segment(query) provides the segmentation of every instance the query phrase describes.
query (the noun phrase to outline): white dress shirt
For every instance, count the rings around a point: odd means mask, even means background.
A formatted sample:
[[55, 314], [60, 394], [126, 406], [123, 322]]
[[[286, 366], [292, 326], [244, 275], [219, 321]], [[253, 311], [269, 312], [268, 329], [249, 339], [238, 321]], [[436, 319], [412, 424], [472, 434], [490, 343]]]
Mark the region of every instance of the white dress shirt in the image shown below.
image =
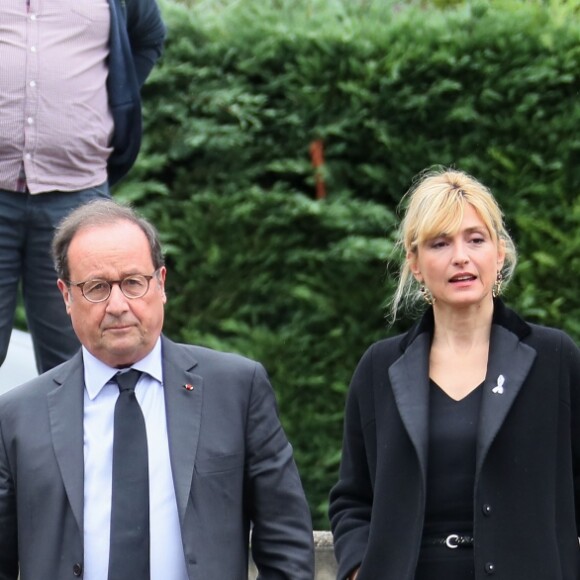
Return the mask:
[[[84, 580], [107, 580], [108, 570], [110, 533], [114, 407], [119, 393], [117, 385], [110, 381], [118, 371], [95, 358], [83, 347], [83, 355], [85, 379], [84, 410]], [[159, 339], [152, 352], [132, 367], [145, 373], [140, 379], [135, 390], [136, 396], [144, 415], [148, 442], [150, 500], [151, 580], [188, 580], [186, 568], [170, 462], [163, 387], [161, 344]]]

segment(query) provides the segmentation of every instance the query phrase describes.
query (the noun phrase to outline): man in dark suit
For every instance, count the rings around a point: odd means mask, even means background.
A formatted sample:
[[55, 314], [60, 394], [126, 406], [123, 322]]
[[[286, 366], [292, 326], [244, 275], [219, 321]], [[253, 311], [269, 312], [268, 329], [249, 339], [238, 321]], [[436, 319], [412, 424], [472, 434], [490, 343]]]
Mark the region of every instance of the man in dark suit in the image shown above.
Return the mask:
[[[0, 397], [0, 580], [55, 580], [82, 577], [86, 580], [105, 580], [120, 577], [126, 580], [239, 580], [246, 578], [251, 527], [251, 551], [262, 579], [312, 580], [314, 573], [311, 519], [291, 450], [278, 418], [273, 391], [262, 365], [239, 356], [175, 343], [162, 335], [166, 272], [156, 230], [130, 209], [102, 199], [73, 211], [58, 228], [53, 245], [59, 287], [82, 348], [71, 360]], [[136, 370], [137, 385], [126, 388], [118, 374], [128, 368]], [[145, 475], [126, 475], [136, 467], [144, 439]], [[132, 415], [116, 415], [122, 399], [131, 409]], [[129, 449], [121, 460], [121, 430]], [[145, 496], [145, 508], [139, 507], [139, 497]], [[132, 515], [120, 514], [131, 504]]]

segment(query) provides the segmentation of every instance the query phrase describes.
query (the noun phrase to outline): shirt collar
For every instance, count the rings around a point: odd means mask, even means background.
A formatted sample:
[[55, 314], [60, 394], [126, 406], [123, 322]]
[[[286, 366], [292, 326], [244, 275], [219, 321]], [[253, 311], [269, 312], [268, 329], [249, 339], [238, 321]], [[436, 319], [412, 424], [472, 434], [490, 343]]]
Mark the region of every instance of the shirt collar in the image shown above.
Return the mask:
[[[95, 357], [83, 346], [82, 351], [84, 367], [84, 375], [86, 390], [90, 400], [94, 400], [99, 394], [105, 385], [112, 379], [119, 369], [111, 367]], [[161, 338], [158, 339], [152, 350], [142, 359], [133, 364], [131, 368], [144, 372], [163, 385], [162, 361], [161, 352]]]

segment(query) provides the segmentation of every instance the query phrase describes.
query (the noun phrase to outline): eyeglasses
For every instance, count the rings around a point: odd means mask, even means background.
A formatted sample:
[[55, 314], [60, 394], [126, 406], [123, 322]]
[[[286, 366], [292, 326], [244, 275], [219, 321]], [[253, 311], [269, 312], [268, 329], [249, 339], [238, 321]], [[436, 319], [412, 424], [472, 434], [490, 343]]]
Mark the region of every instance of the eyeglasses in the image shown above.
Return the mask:
[[93, 303], [99, 303], [105, 301], [110, 297], [113, 285], [118, 284], [123, 295], [129, 299], [135, 299], [143, 297], [148, 291], [151, 279], [158, 273], [158, 269], [151, 275], [143, 275], [139, 274], [128, 276], [120, 280], [115, 280], [93, 279], [77, 283], [68, 280], [68, 285], [79, 287], [84, 298]]

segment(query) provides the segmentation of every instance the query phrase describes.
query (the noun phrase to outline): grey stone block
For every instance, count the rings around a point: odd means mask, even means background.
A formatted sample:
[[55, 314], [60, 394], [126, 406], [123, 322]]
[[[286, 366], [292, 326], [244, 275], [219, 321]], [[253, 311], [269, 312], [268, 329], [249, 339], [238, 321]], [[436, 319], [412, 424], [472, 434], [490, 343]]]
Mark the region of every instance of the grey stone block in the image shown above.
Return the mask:
[[[315, 557], [315, 578], [312, 580], [336, 580], [337, 566], [333, 550], [332, 536], [331, 532], [323, 531], [314, 531]], [[257, 576], [257, 572], [255, 567], [252, 562], [250, 565], [248, 580], [256, 580]]]

